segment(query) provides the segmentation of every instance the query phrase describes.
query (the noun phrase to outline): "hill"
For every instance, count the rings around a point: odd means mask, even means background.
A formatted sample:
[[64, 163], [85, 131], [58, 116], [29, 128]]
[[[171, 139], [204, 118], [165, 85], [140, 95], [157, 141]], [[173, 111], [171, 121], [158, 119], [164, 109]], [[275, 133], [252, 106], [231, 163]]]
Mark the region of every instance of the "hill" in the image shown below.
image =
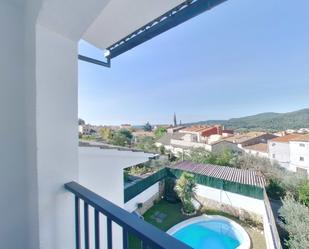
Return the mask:
[[241, 131], [242, 130], [262, 130], [273, 131], [290, 129], [309, 128], [309, 108], [304, 109], [292, 112], [284, 113], [276, 113], [272, 112], [262, 113], [250, 116], [238, 118], [234, 118], [227, 120], [214, 120], [202, 121], [190, 124], [190, 125], [195, 124], [222, 124], [227, 128]]

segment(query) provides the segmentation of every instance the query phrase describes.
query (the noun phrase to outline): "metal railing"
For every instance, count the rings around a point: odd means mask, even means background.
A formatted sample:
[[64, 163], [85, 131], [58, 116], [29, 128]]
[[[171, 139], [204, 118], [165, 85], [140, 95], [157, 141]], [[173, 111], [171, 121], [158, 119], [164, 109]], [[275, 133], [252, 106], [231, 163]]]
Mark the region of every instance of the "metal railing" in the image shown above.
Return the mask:
[[269, 199], [265, 190], [264, 191], [264, 201], [266, 212], [267, 217], [270, 228], [271, 233], [273, 242], [273, 247], [276, 249], [282, 249], [282, 247], [280, 237], [277, 228], [274, 216]]
[[[128, 239], [129, 235], [132, 235], [141, 240], [141, 249], [168, 249], [172, 248], [183, 249], [190, 249], [191, 247], [174, 238], [150, 224], [128, 212], [107, 200], [75, 182], [71, 182], [66, 184], [64, 187], [75, 195], [75, 223], [76, 245], [76, 249], [90, 249], [89, 218], [89, 207], [94, 208], [94, 236], [94, 249], [100, 249], [101, 243], [106, 243], [108, 249], [116, 248], [113, 245], [112, 227], [113, 223], [119, 225], [122, 229], [123, 240], [122, 244], [124, 249], [130, 249]], [[100, 241], [100, 216], [103, 215], [106, 217], [106, 241]], [[83, 238], [84, 246], [81, 245], [81, 220], [80, 209], [81, 201], [83, 201], [84, 208], [83, 233], [84, 233]]]

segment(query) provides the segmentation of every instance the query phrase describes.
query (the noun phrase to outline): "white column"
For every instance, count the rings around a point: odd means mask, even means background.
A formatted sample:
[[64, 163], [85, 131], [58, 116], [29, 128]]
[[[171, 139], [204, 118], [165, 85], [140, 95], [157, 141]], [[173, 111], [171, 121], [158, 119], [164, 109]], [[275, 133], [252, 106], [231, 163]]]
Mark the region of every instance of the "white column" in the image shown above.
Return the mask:
[[37, 25], [36, 32], [36, 106], [37, 150], [38, 200], [40, 248], [45, 249], [63, 249], [74, 248], [74, 200], [73, 195], [64, 190], [63, 184], [78, 179], [78, 134], [77, 130], [78, 124], [78, 107], [77, 103], [78, 87], [77, 42], [71, 40], [42, 26]]

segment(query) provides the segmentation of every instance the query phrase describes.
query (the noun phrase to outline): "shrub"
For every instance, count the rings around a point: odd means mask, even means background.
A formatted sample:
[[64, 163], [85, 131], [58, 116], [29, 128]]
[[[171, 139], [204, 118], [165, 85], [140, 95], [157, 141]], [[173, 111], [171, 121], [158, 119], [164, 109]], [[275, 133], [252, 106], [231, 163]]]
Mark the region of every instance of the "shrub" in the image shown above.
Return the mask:
[[299, 198], [300, 202], [308, 207], [309, 205], [309, 182], [305, 183], [307, 184], [302, 185], [299, 189]]
[[181, 176], [176, 182], [175, 190], [183, 204], [183, 209], [185, 213], [191, 213], [194, 211], [194, 207], [192, 203], [192, 199], [195, 198], [195, 194], [196, 184], [194, 179], [194, 175], [186, 172], [183, 172]]
[[289, 238], [286, 242], [287, 246], [291, 249], [307, 249], [309, 244], [309, 209], [305, 206], [295, 200], [291, 195], [287, 195], [283, 201], [283, 205], [279, 211], [280, 215], [284, 218], [286, 231], [289, 233]]

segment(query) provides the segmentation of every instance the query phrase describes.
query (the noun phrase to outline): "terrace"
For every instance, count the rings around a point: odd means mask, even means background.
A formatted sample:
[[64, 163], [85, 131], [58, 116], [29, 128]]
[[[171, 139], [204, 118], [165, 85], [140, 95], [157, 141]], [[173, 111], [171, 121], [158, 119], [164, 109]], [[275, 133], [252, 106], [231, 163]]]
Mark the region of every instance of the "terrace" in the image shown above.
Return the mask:
[[[3, 216], [0, 226], [0, 239], [2, 248], [21, 249], [33, 249], [106, 248], [127, 249], [129, 233], [137, 236], [142, 242], [142, 248], [164, 249], [172, 248], [185, 249], [190, 248], [185, 244], [128, 212], [111, 200], [110, 193], [123, 178], [123, 172], [114, 175], [102, 174], [109, 177], [109, 186], [94, 192], [87, 188], [82, 183], [87, 175], [80, 170], [80, 166], [77, 131], [78, 97], [78, 59], [106, 67], [110, 67], [114, 58], [148, 40], [222, 3], [224, 0], [197, 0], [189, 1], [177, 0], [167, 1], [149, 0], [126, 1], [118, 0], [87, 1], [35, 0], [5, 0], [0, 2], [0, 24], [3, 36], [0, 42], [1, 58], [0, 76], [2, 85], [1, 94], [2, 126], [1, 156], [3, 170], [1, 174], [1, 201], [0, 212]], [[104, 61], [78, 54], [78, 43], [82, 38], [98, 48], [108, 51]], [[143, 192], [145, 186], [136, 192], [132, 191], [128, 196], [128, 200]], [[144, 179], [150, 184], [164, 178], [152, 179], [154, 174]], [[122, 193], [117, 197], [123, 203], [123, 184], [120, 189]], [[270, 248], [279, 248], [269, 241]], [[94, 161], [98, 158], [94, 155], [90, 158]], [[143, 179], [132, 186], [143, 183]], [[98, 181], [98, 172], [87, 172], [97, 174]]]

